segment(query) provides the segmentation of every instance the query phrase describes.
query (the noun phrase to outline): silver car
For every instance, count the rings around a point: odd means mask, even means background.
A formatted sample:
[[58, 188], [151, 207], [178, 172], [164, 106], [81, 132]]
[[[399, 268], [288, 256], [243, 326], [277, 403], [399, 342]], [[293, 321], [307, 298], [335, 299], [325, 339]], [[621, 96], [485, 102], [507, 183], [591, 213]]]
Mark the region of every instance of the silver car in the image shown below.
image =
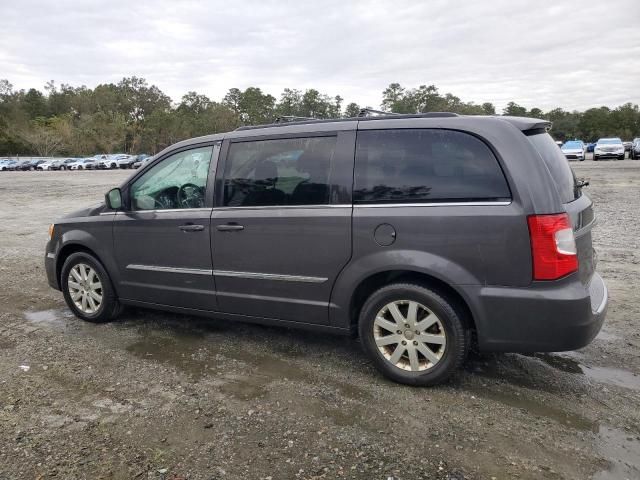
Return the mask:
[[585, 144], [579, 140], [572, 140], [564, 143], [561, 148], [562, 152], [568, 160], [575, 160], [584, 161], [585, 158], [586, 148]]
[[625, 156], [625, 149], [622, 140], [619, 138], [600, 138], [598, 141], [594, 149], [594, 161], [596, 161], [605, 158], [616, 158], [619, 160], [624, 160]]

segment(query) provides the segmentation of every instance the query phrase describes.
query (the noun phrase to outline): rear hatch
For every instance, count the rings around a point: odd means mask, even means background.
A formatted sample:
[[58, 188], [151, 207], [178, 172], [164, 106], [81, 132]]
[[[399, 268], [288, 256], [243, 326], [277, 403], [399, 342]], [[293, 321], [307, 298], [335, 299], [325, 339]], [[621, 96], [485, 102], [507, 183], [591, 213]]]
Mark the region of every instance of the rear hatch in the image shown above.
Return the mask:
[[576, 179], [575, 175], [567, 160], [550, 135], [544, 132], [527, 135], [528, 139], [541, 156], [551, 175], [563, 203], [564, 209], [570, 216], [575, 236], [579, 265], [579, 276], [581, 281], [585, 286], [589, 283], [595, 270], [595, 254], [592, 244], [592, 230], [595, 220], [592, 202], [588, 196], [584, 194]]

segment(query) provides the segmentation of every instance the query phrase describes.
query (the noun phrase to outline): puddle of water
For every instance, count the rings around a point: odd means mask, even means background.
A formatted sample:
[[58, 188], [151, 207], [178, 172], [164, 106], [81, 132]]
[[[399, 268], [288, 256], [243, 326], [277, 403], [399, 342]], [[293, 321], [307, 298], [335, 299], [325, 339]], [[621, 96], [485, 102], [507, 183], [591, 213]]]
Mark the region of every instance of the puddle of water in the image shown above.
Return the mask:
[[566, 355], [535, 354], [533, 358], [538, 358], [548, 365], [555, 369], [570, 373], [581, 374], [598, 383], [602, 383], [640, 391], [640, 376], [627, 370], [620, 369], [609, 367], [589, 366], [581, 363], [574, 359]]
[[67, 325], [67, 319], [73, 317], [73, 314], [69, 311], [54, 309], [48, 309], [50, 310], [34, 311], [28, 311], [24, 312], [25, 319], [31, 323], [38, 325], [42, 325], [56, 327], [63, 327]]
[[142, 337], [140, 340], [127, 346], [125, 350], [137, 357], [146, 360], [151, 360], [171, 365], [183, 371], [189, 375], [195, 380], [202, 378], [210, 367], [207, 360], [211, 361], [216, 356], [204, 351], [208, 345], [198, 337], [181, 336], [177, 338], [171, 337], [163, 337], [152, 335]]
[[640, 478], [640, 442], [635, 434], [621, 430], [605, 426], [600, 426], [596, 440], [596, 446], [601, 455], [609, 462], [609, 468], [596, 474], [593, 478], [595, 480], [607, 480], [636, 479]]
[[230, 382], [222, 385], [221, 390], [225, 393], [244, 400], [248, 400], [262, 396], [266, 393], [268, 384], [277, 380], [304, 380], [308, 378], [303, 370], [283, 360], [273, 357], [249, 352], [241, 350], [237, 350], [232, 353], [223, 353], [226, 357], [239, 362], [244, 366], [239, 374], [232, 377]]
[[640, 391], [640, 376], [626, 370], [606, 367], [593, 367], [583, 366], [583, 373], [588, 377], [599, 383], [604, 383], [618, 386], [634, 390]]
[[550, 419], [561, 424], [578, 430], [596, 432], [597, 430], [597, 423], [583, 416], [554, 406], [548, 405], [531, 397], [513, 392], [509, 392], [485, 389], [475, 389], [478, 396], [490, 399], [512, 407], [525, 410], [534, 415]]
[[619, 336], [616, 335], [608, 332], [603, 329], [603, 330], [600, 331], [596, 337], [597, 340], [602, 340], [607, 342], [611, 342], [619, 339]]

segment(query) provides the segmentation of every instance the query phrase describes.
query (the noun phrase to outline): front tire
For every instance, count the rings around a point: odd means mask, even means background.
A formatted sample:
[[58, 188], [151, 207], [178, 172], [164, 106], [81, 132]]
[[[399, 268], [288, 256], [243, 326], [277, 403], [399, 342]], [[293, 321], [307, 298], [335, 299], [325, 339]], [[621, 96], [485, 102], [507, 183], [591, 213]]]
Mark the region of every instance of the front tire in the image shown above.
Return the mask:
[[79, 318], [88, 322], [101, 323], [109, 321], [117, 317], [121, 310], [120, 304], [116, 296], [109, 276], [100, 262], [91, 254], [84, 252], [77, 252], [72, 254], [66, 259], [61, 272], [61, 286], [66, 303], [73, 313]]
[[399, 283], [386, 286], [373, 293], [364, 304], [359, 317], [359, 335], [364, 349], [378, 370], [387, 377], [399, 383], [421, 386], [432, 386], [446, 381], [464, 362], [469, 348], [470, 334], [464, 327], [460, 315], [449, 301], [434, 291], [419, 285]]

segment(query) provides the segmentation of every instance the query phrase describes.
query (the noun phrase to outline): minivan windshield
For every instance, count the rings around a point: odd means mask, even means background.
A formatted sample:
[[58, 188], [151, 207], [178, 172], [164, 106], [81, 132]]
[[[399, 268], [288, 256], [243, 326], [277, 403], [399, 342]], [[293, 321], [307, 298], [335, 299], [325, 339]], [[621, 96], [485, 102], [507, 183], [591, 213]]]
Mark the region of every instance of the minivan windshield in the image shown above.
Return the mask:
[[554, 180], [555, 185], [563, 203], [568, 203], [580, 197], [581, 193], [576, 183], [575, 175], [568, 162], [550, 135], [546, 132], [526, 136], [542, 158], [546, 165]]
[[617, 138], [607, 138], [603, 139], [599, 139], [597, 143], [600, 144], [620, 144], [622, 143], [621, 139]]

